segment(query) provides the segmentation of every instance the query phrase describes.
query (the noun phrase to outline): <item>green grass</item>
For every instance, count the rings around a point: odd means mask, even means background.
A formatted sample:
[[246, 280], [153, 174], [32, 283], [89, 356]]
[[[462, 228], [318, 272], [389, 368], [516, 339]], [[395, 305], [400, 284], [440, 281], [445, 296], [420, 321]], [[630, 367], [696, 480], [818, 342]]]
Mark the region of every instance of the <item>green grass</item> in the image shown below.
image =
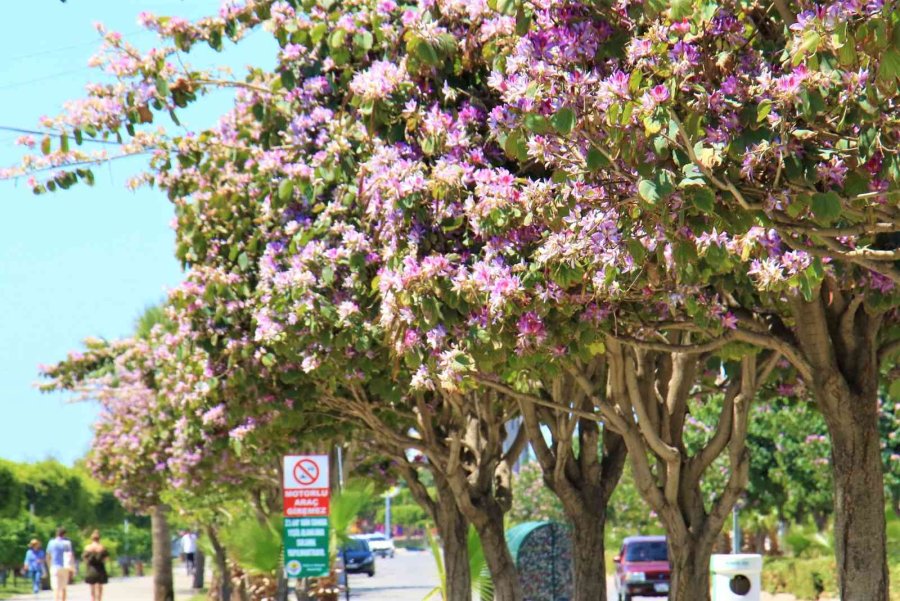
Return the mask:
[[207, 595], [206, 597], [206, 592], [200, 592], [187, 599], [187, 601], [206, 601]]
[[763, 589], [771, 593], [787, 592], [794, 595], [801, 599], [816, 599], [819, 594], [833, 597], [837, 596], [836, 570], [834, 557], [829, 556], [809, 558], [775, 557], [765, 557], [762, 575], [762, 581]]
[[7, 582], [7, 586], [0, 586], [0, 599], [7, 599], [13, 596], [27, 594], [31, 594], [32, 590], [30, 582], [23, 578], [18, 579], [18, 585], [14, 586], [12, 584], [12, 579], [10, 578]]

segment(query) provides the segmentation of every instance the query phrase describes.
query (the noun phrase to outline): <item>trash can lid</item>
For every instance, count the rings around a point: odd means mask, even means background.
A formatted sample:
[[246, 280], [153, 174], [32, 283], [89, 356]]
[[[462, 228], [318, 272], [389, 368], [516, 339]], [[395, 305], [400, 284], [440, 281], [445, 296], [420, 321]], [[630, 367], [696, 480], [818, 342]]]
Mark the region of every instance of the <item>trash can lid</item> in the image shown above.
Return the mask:
[[763, 563], [762, 556], [758, 554], [716, 554], [711, 556], [710, 567], [711, 571], [715, 574], [746, 574], [761, 573]]

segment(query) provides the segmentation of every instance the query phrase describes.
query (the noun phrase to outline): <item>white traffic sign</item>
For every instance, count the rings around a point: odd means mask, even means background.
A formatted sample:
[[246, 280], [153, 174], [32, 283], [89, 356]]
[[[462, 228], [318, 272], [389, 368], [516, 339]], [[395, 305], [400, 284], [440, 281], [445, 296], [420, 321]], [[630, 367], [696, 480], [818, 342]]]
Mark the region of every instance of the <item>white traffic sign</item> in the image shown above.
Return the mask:
[[283, 486], [284, 490], [301, 489], [329, 489], [329, 464], [327, 455], [305, 455], [303, 456], [284, 456], [284, 475]]

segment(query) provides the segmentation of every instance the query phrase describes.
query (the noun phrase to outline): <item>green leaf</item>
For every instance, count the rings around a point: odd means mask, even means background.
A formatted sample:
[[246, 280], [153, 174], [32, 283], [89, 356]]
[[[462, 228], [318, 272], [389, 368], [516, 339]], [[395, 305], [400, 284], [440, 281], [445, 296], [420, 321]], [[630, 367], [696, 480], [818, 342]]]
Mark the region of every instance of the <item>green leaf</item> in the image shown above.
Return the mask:
[[67, 134], [63, 133], [60, 137], [60, 148], [63, 153], [67, 153], [69, 150], [69, 142]]
[[602, 355], [605, 351], [605, 344], [601, 341], [597, 341], [587, 345], [588, 350], [592, 356]]
[[824, 193], [817, 193], [812, 196], [811, 209], [815, 217], [816, 221], [824, 225], [829, 225], [835, 222], [841, 216], [841, 205], [840, 198], [836, 192], [831, 191]]
[[168, 83], [165, 78], [161, 77], [157, 77], [155, 81], [155, 85], [158, 92], [160, 96], [165, 97], [169, 96], [169, 88]]
[[265, 110], [264, 106], [260, 103], [256, 103], [251, 107], [251, 111], [254, 117], [258, 121], [263, 121], [265, 116]]
[[527, 146], [521, 131], [517, 130], [509, 134], [504, 144], [504, 149], [509, 157], [514, 158], [519, 158], [524, 154], [527, 159]]
[[807, 56], [814, 54], [818, 49], [821, 41], [821, 37], [819, 33], [813, 30], [810, 30], [805, 33], [792, 59], [792, 64], [795, 66], [799, 65]]
[[692, 187], [692, 197], [691, 199], [695, 207], [702, 212], [709, 214], [713, 213], [715, 202], [715, 193], [710, 189], [706, 187]]
[[648, 202], [655, 203], [659, 201], [662, 198], [657, 185], [654, 181], [644, 179], [639, 182], [638, 187], [639, 196]]
[[44, 155], [50, 154], [51, 150], [51, 140], [49, 136], [45, 136], [41, 143], [41, 150]]
[[329, 46], [333, 49], [338, 49], [344, 45], [345, 39], [347, 32], [343, 29], [335, 29], [329, 37]]
[[438, 66], [440, 63], [440, 57], [436, 49], [428, 43], [422, 42], [416, 46], [416, 53], [420, 59], [431, 66]]
[[367, 51], [372, 48], [374, 40], [372, 33], [368, 31], [362, 31], [362, 32], [354, 36], [354, 42], [361, 48]]
[[807, 302], [812, 302], [814, 295], [814, 291], [811, 283], [809, 279], [804, 273], [799, 276], [799, 284], [801, 293], [804, 298]]
[[525, 127], [531, 131], [540, 134], [545, 134], [551, 131], [551, 125], [548, 119], [540, 114], [531, 113], [526, 115], [523, 121]]
[[670, 15], [673, 20], [681, 20], [688, 17], [692, 14], [692, 0], [672, 0], [670, 7]]
[[250, 263], [248, 255], [243, 251], [238, 257], [237, 261], [239, 266], [242, 270], [246, 270], [248, 268]]
[[666, 123], [661, 119], [653, 115], [651, 115], [644, 118], [642, 121], [645, 128], [645, 135], [651, 136], [660, 132]]
[[763, 123], [767, 117], [770, 113], [772, 108], [772, 100], [766, 99], [761, 101], [757, 107], [756, 114], [756, 119], [757, 123]]
[[292, 199], [293, 195], [294, 188], [292, 180], [287, 179], [283, 179], [279, 185], [278, 190], [278, 196], [281, 201], [286, 202]]
[[83, 141], [83, 134], [80, 128], [75, 128], [73, 131], [74, 138], [76, 142], [76, 144], [81, 145]]
[[857, 61], [856, 40], [852, 35], [848, 35], [846, 39], [842, 41], [837, 53], [838, 62], [843, 66], [848, 66], [855, 65]]
[[327, 30], [327, 23], [321, 22], [316, 25], [310, 30], [310, 39], [314, 44], [318, 44], [324, 37]]
[[588, 151], [586, 159], [587, 168], [592, 171], [595, 171], [603, 167], [607, 166], [609, 162], [606, 157], [601, 151], [594, 147], [591, 147]]
[[877, 77], [878, 81], [886, 83], [892, 82], [900, 77], [900, 50], [894, 48], [890, 48], [882, 54], [877, 71]]
[[490, 8], [506, 15], [512, 16], [516, 13], [517, 5], [518, 4], [517, 0], [488, 0], [487, 4]]
[[532, 21], [532, 16], [526, 13], [521, 6], [517, 9], [516, 16], [516, 34], [520, 36], [525, 36], [530, 29]]
[[292, 70], [289, 67], [280, 73], [280, 79], [283, 87], [288, 90], [292, 90], [295, 86], [296, 82], [296, 78]]
[[563, 107], [556, 112], [551, 119], [551, 122], [553, 126], [560, 134], [565, 135], [569, 134], [575, 125], [576, 117], [574, 110], [568, 107]]
[[638, 69], [635, 69], [631, 74], [629, 78], [629, 90], [632, 94], [636, 94], [640, 90], [640, 86], [643, 78], [642, 72]]

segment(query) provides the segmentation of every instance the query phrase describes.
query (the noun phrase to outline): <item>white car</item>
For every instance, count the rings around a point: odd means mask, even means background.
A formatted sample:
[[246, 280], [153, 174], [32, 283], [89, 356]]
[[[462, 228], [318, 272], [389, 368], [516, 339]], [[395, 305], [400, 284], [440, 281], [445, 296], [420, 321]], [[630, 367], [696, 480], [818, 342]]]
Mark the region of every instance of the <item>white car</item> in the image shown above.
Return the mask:
[[380, 533], [372, 533], [370, 534], [360, 535], [359, 538], [363, 538], [368, 541], [369, 546], [373, 553], [382, 557], [389, 557], [393, 558], [395, 554], [395, 547], [393, 541]]

